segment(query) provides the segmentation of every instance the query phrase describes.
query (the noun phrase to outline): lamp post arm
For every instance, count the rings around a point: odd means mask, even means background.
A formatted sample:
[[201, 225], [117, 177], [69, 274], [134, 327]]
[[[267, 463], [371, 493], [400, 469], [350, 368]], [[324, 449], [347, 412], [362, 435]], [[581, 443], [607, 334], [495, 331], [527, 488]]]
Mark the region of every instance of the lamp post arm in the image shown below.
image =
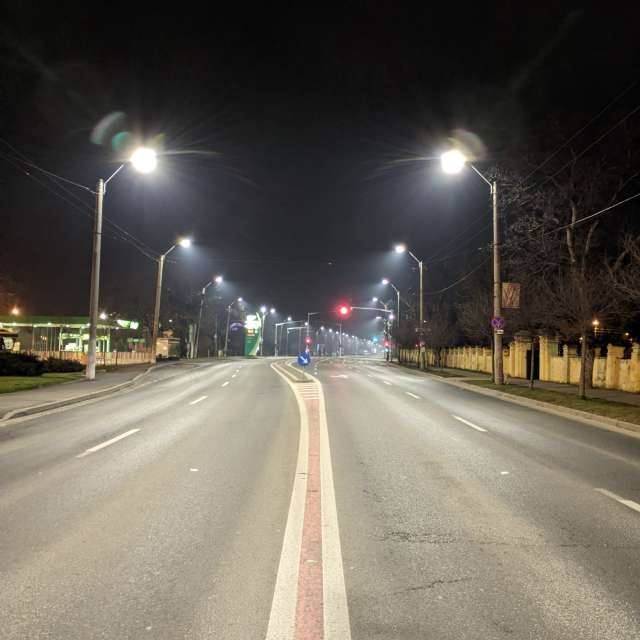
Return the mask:
[[469, 163], [469, 167], [488, 185], [490, 189], [493, 189], [493, 185], [492, 182], [487, 179], [473, 164]]

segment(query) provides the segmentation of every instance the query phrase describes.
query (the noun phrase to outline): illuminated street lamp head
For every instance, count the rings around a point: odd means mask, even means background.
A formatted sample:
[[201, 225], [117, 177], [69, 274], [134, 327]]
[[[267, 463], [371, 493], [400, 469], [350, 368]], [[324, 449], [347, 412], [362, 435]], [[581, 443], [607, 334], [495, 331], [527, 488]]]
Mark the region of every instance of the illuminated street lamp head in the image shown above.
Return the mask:
[[14, 306], [11, 310], [11, 315], [17, 316], [20, 315], [20, 309], [16, 306]]
[[241, 303], [242, 301], [243, 303], [243, 299], [242, 297], [238, 297], [237, 300], [237, 302]]
[[459, 173], [463, 168], [466, 162], [466, 158], [463, 153], [455, 149], [446, 152], [441, 155], [441, 165], [442, 169], [445, 173], [452, 174]]
[[223, 276], [221, 275], [217, 275], [216, 277], [215, 275], [214, 282], [217, 284], [221, 284], [223, 281]]
[[377, 299], [379, 298], [374, 296], [372, 299], [373, 304], [374, 303], [377, 303], [379, 299]]
[[157, 154], [153, 149], [146, 147], [140, 147], [135, 150], [131, 156], [130, 161], [136, 170], [145, 174], [152, 172], [157, 167]]
[[270, 310], [270, 312], [272, 315], [276, 314], [276, 310], [273, 306]]
[[395, 244], [394, 251], [397, 253], [402, 253], [406, 252], [407, 248], [405, 244], [401, 243], [396, 245]]
[[291, 322], [292, 321], [292, 317], [290, 316], [288, 316], [287, 319], [288, 322]]
[[389, 283], [390, 282], [388, 278], [384, 278], [381, 280], [381, 284], [384, 285], [388, 285]]
[[184, 248], [188, 248], [191, 246], [192, 242], [191, 238], [182, 238], [178, 240], [178, 244], [182, 247]]
[[264, 314], [265, 313], [267, 312], [267, 307], [263, 305], [260, 308], [260, 312]]
[[107, 319], [107, 315], [104, 311], [99, 314], [100, 319], [105, 320]]
[[323, 326], [320, 327], [321, 331], [324, 331], [325, 329], [325, 327]]

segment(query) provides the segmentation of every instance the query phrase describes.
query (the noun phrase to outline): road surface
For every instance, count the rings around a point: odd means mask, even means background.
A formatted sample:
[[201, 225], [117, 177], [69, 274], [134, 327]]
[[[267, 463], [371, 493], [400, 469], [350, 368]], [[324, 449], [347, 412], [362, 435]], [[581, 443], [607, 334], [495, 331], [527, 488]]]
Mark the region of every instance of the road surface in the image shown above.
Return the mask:
[[486, 397], [377, 361], [347, 358], [314, 360], [311, 371], [320, 383], [296, 384], [265, 360], [181, 366], [158, 370], [133, 389], [105, 399], [0, 426], [0, 625], [2, 639], [198, 639], [352, 638], [360, 640], [456, 639], [640, 639], [640, 440]]

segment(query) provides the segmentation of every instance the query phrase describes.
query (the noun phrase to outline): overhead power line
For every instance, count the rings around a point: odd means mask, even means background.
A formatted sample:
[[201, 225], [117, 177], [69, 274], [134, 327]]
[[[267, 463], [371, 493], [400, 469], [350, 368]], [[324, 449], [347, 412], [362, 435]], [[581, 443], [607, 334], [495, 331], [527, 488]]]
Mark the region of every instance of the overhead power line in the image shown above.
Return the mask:
[[[94, 194], [90, 188], [65, 178], [38, 166], [4, 139], [0, 138], [1, 142], [8, 146], [17, 155], [9, 156], [0, 152], [0, 158], [2, 158], [54, 195], [58, 197], [93, 221], [94, 215], [93, 208], [62, 184], [58, 184], [58, 180], [77, 187]], [[148, 258], [155, 261], [159, 258], [155, 250], [121, 226], [106, 216], [102, 216], [104, 224], [111, 227], [118, 234], [110, 237], [128, 243]], [[56, 186], [67, 194], [73, 201], [63, 195], [36, 177], [22, 165], [37, 169], [49, 178]]]
[[583, 156], [591, 149], [631, 117], [640, 111], [640, 104], [639, 104], [619, 120], [580, 152], [568, 161], [552, 174], [544, 179], [540, 182], [526, 189], [527, 190], [535, 187], [539, 188], [554, 178], [577, 160]]
[[575, 139], [597, 120], [617, 102], [638, 84], [639, 80], [637, 79], [631, 83], [620, 93], [608, 103], [592, 118], [582, 127], [579, 129], [564, 142], [557, 147], [545, 160], [538, 165], [524, 178], [523, 183], [526, 183], [529, 178], [536, 173], [557, 155], [562, 150], [565, 148]]

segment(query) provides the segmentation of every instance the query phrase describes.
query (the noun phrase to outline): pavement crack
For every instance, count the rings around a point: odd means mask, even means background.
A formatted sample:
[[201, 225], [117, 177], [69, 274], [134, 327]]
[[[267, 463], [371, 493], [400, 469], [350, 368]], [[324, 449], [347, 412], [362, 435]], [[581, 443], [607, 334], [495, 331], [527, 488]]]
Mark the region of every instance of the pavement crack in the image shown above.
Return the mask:
[[446, 579], [438, 578], [425, 584], [406, 588], [396, 592], [392, 595], [398, 595], [403, 593], [423, 591], [425, 590], [432, 589], [438, 586], [454, 584], [460, 583], [472, 580], [472, 577], [462, 577], [464, 578]]

